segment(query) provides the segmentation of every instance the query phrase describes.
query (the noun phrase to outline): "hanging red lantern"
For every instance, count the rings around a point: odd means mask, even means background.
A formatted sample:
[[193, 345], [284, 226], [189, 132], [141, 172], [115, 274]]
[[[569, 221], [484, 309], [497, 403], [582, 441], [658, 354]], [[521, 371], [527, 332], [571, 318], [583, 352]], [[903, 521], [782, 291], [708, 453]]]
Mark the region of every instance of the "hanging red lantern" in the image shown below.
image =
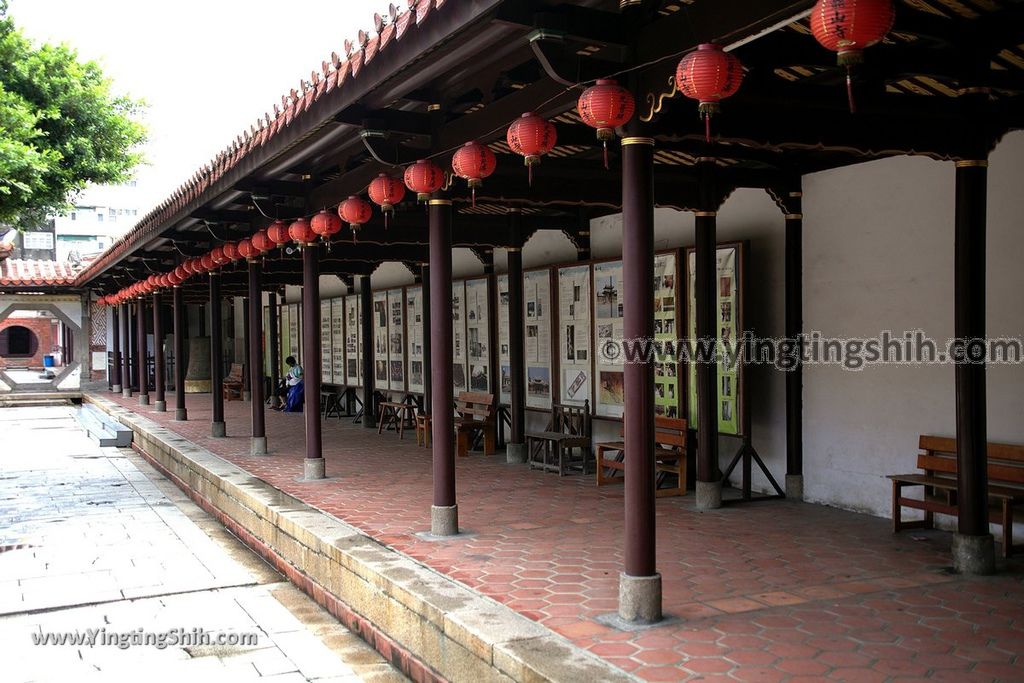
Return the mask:
[[254, 234], [251, 239], [252, 246], [262, 253], [269, 251], [275, 247], [275, 245], [269, 236], [267, 229], [263, 229]]
[[300, 218], [292, 222], [289, 228], [289, 235], [292, 240], [304, 246], [309, 246], [314, 244], [317, 238], [316, 234], [312, 229], [310, 222], [305, 218]]
[[507, 130], [507, 142], [512, 151], [524, 157], [524, 163], [528, 168], [528, 182], [532, 187], [532, 166], [540, 162], [542, 156], [552, 150], [555, 146], [557, 138], [555, 126], [532, 112], [527, 112], [513, 122]]
[[260, 252], [253, 246], [250, 238], [245, 238], [238, 243], [238, 250], [241, 257], [247, 260], [253, 260]]
[[340, 204], [338, 208], [338, 213], [342, 220], [348, 223], [352, 231], [353, 243], [356, 243], [357, 239], [356, 234], [360, 226], [368, 222], [372, 217], [372, 208], [369, 203], [355, 195], [349, 197]]
[[612, 79], [598, 79], [595, 85], [584, 91], [578, 100], [577, 108], [581, 119], [587, 125], [597, 129], [597, 139], [602, 141], [604, 150], [604, 166], [608, 168], [607, 142], [615, 137], [615, 128], [623, 125], [631, 119], [635, 110], [635, 102], [631, 93]]
[[213, 261], [212, 253], [207, 253], [201, 257], [201, 261], [203, 268], [205, 272], [209, 272], [215, 268], [217, 264]]
[[429, 199], [430, 194], [440, 189], [444, 183], [444, 171], [429, 159], [422, 159], [406, 168], [404, 175], [405, 186], [411, 191], [416, 192], [418, 201], [425, 202]]
[[744, 74], [741, 62], [734, 54], [724, 52], [720, 46], [710, 43], [706, 43], [684, 56], [677, 67], [675, 78], [676, 87], [685, 96], [699, 101], [699, 111], [705, 122], [706, 141], [710, 142], [710, 117], [720, 111], [720, 101], [733, 95], [737, 92], [742, 82]]
[[184, 265], [178, 265], [173, 272], [177, 279], [179, 284], [185, 280], [188, 276], [184, 269]]
[[237, 261], [241, 256], [238, 249], [238, 243], [232, 242], [228, 242], [223, 245], [223, 253], [229, 262]]
[[175, 270], [168, 274], [168, 279], [169, 285], [173, 287], [177, 287], [183, 281], [176, 268]]
[[323, 210], [310, 219], [310, 226], [313, 232], [325, 239], [341, 231], [342, 226], [342, 222], [340, 217], [334, 213]]
[[171, 287], [169, 280], [169, 274], [165, 273], [158, 277], [158, 281], [161, 287], [166, 288]]
[[385, 218], [385, 229], [388, 224], [388, 216], [394, 212], [394, 205], [399, 203], [405, 196], [405, 186], [397, 179], [382, 173], [369, 184], [368, 193], [372, 201], [380, 206]]
[[229, 260], [224, 254], [223, 246], [217, 246], [210, 252], [213, 260], [216, 266], [221, 266], [229, 262]]
[[198, 257], [190, 259], [186, 262], [189, 264], [190, 273], [196, 275], [203, 273], [201, 259]]
[[285, 244], [291, 240], [288, 233], [288, 224], [282, 220], [275, 220], [267, 229], [267, 233], [270, 240], [275, 246], [279, 246]]
[[493, 152], [487, 146], [475, 141], [469, 141], [457, 150], [452, 159], [452, 167], [455, 175], [468, 181], [468, 185], [471, 189], [473, 206], [475, 207], [475, 194], [476, 188], [482, 185], [483, 180], [491, 175], [496, 170], [496, 158]]
[[818, 0], [810, 16], [810, 27], [815, 38], [823, 47], [837, 53], [838, 65], [846, 68], [847, 92], [851, 114], [856, 111], [852, 88], [852, 67], [863, 62], [863, 50], [883, 40], [892, 27], [895, 19], [895, 12], [892, 0]]

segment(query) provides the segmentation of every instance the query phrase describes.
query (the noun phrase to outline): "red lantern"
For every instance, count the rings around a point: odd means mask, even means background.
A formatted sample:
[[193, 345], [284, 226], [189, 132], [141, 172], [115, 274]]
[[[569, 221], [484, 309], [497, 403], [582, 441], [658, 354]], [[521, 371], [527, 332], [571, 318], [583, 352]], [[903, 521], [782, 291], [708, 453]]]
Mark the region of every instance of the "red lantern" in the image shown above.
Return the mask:
[[257, 232], [251, 239], [252, 246], [256, 248], [261, 253], [269, 251], [275, 247], [275, 245], [270, 238], [267, 229], [264, 229]]
[[397, 179], [382, 173], [369, 184], [368, 193], [372, 201], [380, 206], [385, 218], [385, 227], [387, 227], [389, 215], [394, 212], [394, 205], [400, 202], [405, 194], [405, 186]]
[[158, 281], [161, 287], [166, 288], [170, 287], [169, 276], [166, 272], [158, 277]]
[[241, 257], [247, 260], [252, 260], [259, 255], [259, 251], [253, 246], [250, 238], [245, 238], [238, 243], [238, 250]]
[[186, 262], [188, 265], [190, 273], [197, 275], [203, 273], [201, 259], [197, 257], [197, 258], [190, 259]]
[[275, 246], [279, 246], [291, 241], [288, 232], [288, 224], [282, 220], [276, 220], [272, 225], [267, 228], [268, 237]]
[[738, 91], [744, 76], [741, 62], [733, 54], [724, 52], [720, 46], [710, 43], [706, 43], [684, 56], [677, 67], [675, 79], [676, 86], [686, 97], [699, 100], [699, 112], [705, 120], [706, 141], [710, 142], [710, 117], [720, 111], [720, 100], [730, 97]]
[[232, 242], [228, 242], [223, 245], [223, 253], [227, 260], [232, 262], [238, 260], [241, 256], [238, 247], [238, 243]]
[[496, 168], [496, 158], [494, 154], [487, 146], [475, 141], [466, 142], [454, 155], [452, 161], [452, 167], [455, 175], [468, 181], [468, 185], [471, 189], [473, 206], [475, 207], [475, 189], [482, 185], [482, 181], [493, 173]]
[[540, 162], [542, 156], [552, 150], [555, 146], [557, 137], [555, 126], [534, 113], [526, 112], [509, 126], [507, 133], [507, 142], [512, 151], [523, 156], [525, 164], [528, 168], [528, 181], [532, 186], [532, 166]]
[[851, 113], [856, 111], [852, 90], [851, 67], [863, 61], [863, 50], [880, 42], [892, 28], [896, 16], [892, 0], [818, 0], [810, 17], [810, 27], [815, 38], [823, 47], [838, 53], [838, 64], [847, 69], [847, 90]]
[[444, 183], [444, 173], [441, 168], [428, 159], [422, 159], [406, 168], [404, 175], [404, 181], [407, 188], [417, 194], [418, 201], [424, 202], [429, 199], [430, 194], [440, 189]]
[[299, 243], [300, 245], [309, 246], [315, 243], [317, 235], [312, 229], [310, 222], [304, 218], [300, 218], [292, 222], [289, 228], [289, 235], [292, 240]]
[[348, 223], [352, 231], [353, 243], [356, 243], [356, 234], [359, 227], [369, 221], [372, 216], [372, 208], [369, 203], [357, 196], [350, 196], [339, 205], [338, 212], [341, 218]]
[[313, 232], [326, 239], [340, 231], [342, 227], [342, 222], [339, 216], [333, 213], [323, 210], [310, 219], [310, 226]]
[[182, 281], [177, 269], [168, 274], [168, 280], [169, 284], [173, 287], [177, 287]]
[[604, 166], [608, 169], [607, 141], [614, 139], [615, 134], [614, 129], [628, 122], [633, 116], [635, 109], [635, 100], [630, 92], [611, 79], [598, 79], [595, 85], [585, 90], [578, 100], [577, 108], [581, 119], [587, 125], [597, 129], [597, 139], [603, 142], [604, 152]]
[[215, 265], [217, 266], [221, 266], [227, 263], [229, 260], [224, 254], [223, 246], [216, 246], [210, 253]]
[[201, 256], [201, 261], [203, 268], [205, 272], [209, 272], [214, 269], [217, 265], [213, 259], [212, 253], [208, 253]]
[[188, 278], [188, 274], [185, 272], [183, 264], [179, 265], [172, 271], [178, 281], [176, 284], [179, 284]]

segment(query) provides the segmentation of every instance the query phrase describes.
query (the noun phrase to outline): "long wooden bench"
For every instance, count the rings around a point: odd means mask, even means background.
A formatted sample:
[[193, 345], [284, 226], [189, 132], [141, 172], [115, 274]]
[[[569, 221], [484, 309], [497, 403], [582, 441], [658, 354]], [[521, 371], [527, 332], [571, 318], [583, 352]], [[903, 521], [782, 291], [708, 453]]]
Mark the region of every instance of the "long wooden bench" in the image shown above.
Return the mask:
[[496, 414], [493, 395], [488, 393], [463, 391], [459, 393], [456, 403], [456, 417], [454, 423], [456, 437], [457, 455], [462, 456], [467, 456], [478, 434], [482, 434], [484, 454], [489, 455], [496, 452]]
[[[686, 419], [655, 416], [655, 462], [656, 496], [661, 497], [685, 495], [687, 490], [687, 423]], [[596, 453], [597, 463], [596, 472], [597, 486], [624, 482], [625, 460], [625, 445], [623, 441], [596, 443]], [[675, 484], [670, 480], [671, 476], [675, 476]], [[620, 437], [624, 431], [620, 428]]]
[[225, 377], [223, 381], [223, 397], [225, 401], [230, 401], [237, 398], [238, 400], [242, 400], [243, 387], [244, 383], [243, 378], [243, 364], [233, 363], [230, 367], [229, 373]]
[[[922, 435], [919, 439], [920, 452], [917, 459], [917, 466], [923, 473], [888, 475], [893, 485], [893, 520], [894, 532], [915, 528], [932, 528], [935, 513], [957, 516], [958, 512], [958, 494], [956, 440], [952, 438]], [[1024, 545], [1014, 545], [1012, 533], [1015, 507], [1024, 501], [1024, 446], [992, 443], [987, 445], [988, 498], [990, 510], [990, 521], [1002, 527], [1002, 555], [1009, 558], [1014, 552], [1024, 549]], [[924, 519], [909, 521], [902, 520], [902, 511], [904, 507], [924, 510]], [[903, 496], [903, 488], [922, 487], [923, 493], [921, 499]]]

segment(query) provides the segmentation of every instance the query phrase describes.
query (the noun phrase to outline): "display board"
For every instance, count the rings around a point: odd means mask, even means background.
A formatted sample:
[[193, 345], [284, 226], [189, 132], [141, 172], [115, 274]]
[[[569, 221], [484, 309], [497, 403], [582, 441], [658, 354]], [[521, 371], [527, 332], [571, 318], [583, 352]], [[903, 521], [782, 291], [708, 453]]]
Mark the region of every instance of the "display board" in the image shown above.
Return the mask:
[[333, 379], [332, 327], [331, 312], [331, 300], [320, 300], [320, 330], [321, 352], [321, 383], [331, 383]]
[[526, 394], [526, 406], [531, 408], [550, 409], [552, 402], [552, 365], [551, 342], [553, 338], [551, 327], [551, 271], [547, 268], [524, 272], [524, 301], [526, 317], [525, 326]]
[[498, 337], [499, 351], [498, 355], [499, 401], [504, 404], [511, 404], [510, 339], [509, 314], [509, 276], [504, 274], [495, 278], [497, 292], [498, 312]]
[[562, 267], [557, 270], [558, 302], [558, 332], [557, 351], [561, 376], [559, 402], [570, 405], [583, 405], [586, 400], [592, 401], [593, 365], [591, 322], [591, 266], [587, 264]]
[[387, 391], [389, 370], [388, 363], [388, 325], [387, 292], [373, 292], [373, 313], [372, 317], [374, 344], [373, 354], [374, 362], [374, 388]]
[[595, 391], [594, 414], [598, 416], [621, 418], [624, 411], [624, 367], [618, 352], [618, 342], [624, 338], [622, 261], [604, 261], [593, 265], [595, 376]]
[[360, 329], [360, 295], [351, 295], [344, 298], [345, 320], [346, 382], [349, 386], [362, 387], [362, 355]]
[[332, 374], [331, 383], [341, 385], [346, 384], [345, 373], [345, 346], [344, 323], [344, 298], [338, 297], [329, 300], [330, 308], [331, 336], [332, 340], [330, 350], [332, 361]]
[[291, 304], [288, 306], [289, 314], [288, 322], [289, 324], [289, 343], [287, 356], [293, 356], [301, 366], [303, 361], [302, 356], [301, 333], [301, 304]]
[[677, 291], [678, 287], [678, 261], [676, 252], [655, 255], [653, 288], [654, 296], [654, 338], [662, 344], [663, 354], [655, 361], [654, 376], [655, 398], [654, 396], [655, 414], [673, 418], [679, 417], [681, 413], [682, 395], [682, 386], [675, 347], [679, 339], [680, 325]]
[[[742, 337], [742, 298], [743, 286], [742, 273], [743, 245], [738, 242], [718, 246], [716, 255], [717, 265], [717, 285], [716, 326], [721, 349], [736, 350]], [[742, 373], [742, 364], [730, 367], [723, 354], [718, 366], [718, 402], [718, 432], [724, 434], [741, 435], [741, 412], [744, 408]], [[695, 269], [695, 250], [689, 247], [686, 251], [687, 314], [687, 337], [696, 340]], [[690, 428], [697, 428], [696, 383], [696, 366], [691, 362], [688, 373], [687, 411]]]
[[280, 349], [281, 377], [285, 376], [289, 368], [285, 362], [285, 360], [291, 347], [290, 336], [289, 313], [289, 307], [285, 304], [281, 304], [279, 307], [278, 317]]
[[466, 279], [465, 286], [468, 372], [470, 391], [490, 393], [492, 374], [490, 364], [491, 344], [489, 278]]
[[388, 289], [387, 296], [389, 322], [388, 335], [388, 359], [389, 365], [388, 388], [392, 391], [406, 391], [405, 338], [405, 304], [404, 289]]
[[408, 367], [408, 379], [407, 383], [408, 391], [421, 394], [425, 389], [424, 368], [424, 336], [422, 286], [407, 287], [405, 291], [406, 347], [406, 352]]
[[465, 282], [460, 280], [452, 283], [453, 367], [453, 388], [457, 396], [458, 392], [468, 390], [467, 375], [467, 358], [465, 340], [466, 329]]
[[263, 306], [263, 347], [264, 351], [263, 356], [263, 371], [266, 376], [270, 376], [271, 374], [273, 360], [270, 354], [270, 338], [273, 333], [270, 327], [270, 306]]

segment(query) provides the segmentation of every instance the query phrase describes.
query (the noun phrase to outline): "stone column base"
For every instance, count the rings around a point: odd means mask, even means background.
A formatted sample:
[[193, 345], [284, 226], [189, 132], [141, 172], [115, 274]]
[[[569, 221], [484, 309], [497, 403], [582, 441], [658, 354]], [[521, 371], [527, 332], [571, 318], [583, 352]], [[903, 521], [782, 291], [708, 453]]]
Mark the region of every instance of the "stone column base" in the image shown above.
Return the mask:
[[122, 396], [125, 398], [131, 398], [133, 395], [132, 390], [129, 388], [123, 388], [122, 391]]
[[994, 541], [992, 535], [973, 536], [954, 533], [951, 547], [954, 569], [959, 573], [967, 575], [990, 575], [995, 573], [995, 562]]
[[211, 422], [211, 436], [215, 438], [221, 438], [226, 437], [226, 423], [222, 421], [220, 422]]
[[787, 474], [785, 481], [785, 493], [787, 499], [800, 502], [804, 501], [804, 479], [803, 475], [791, 475]]
[[621, 619], [632, 624], [649, 624], [659, 622], [662, 618], [662, 579], [660, 574], [638, 577], [620, 573], [619, 596], [619, 605], [618, 614]]
[[111, 389], [112, 393], [116, 393], [114, 394], [121, 393], [123, 390], [122, 385], [118, 384], [114, 384]]
[[187, 409], [176, 409], [175, 414], [175, 421], [188, 421], [187, 413]]
[[713, 482], [707, 482], [697, 481], [695, 487], [695, 496], [696, 508], [700, 510], [720, 509], [722, 505], [722, 490], [723, 484], [721, 480]]
[[243, 391], [242, 394], [242, 400], [245, 402], [251, 402], [251, 391]]
[[325, 469], [325, 458], [304, 458], [304, 480], [320, 480], [326, 478]]
[[452, 536], [459, 534], [458, 517], [458, 506], [435, 506], [431, 505], [431, 534], [435, 536]]
[[506, 462], [509, 464], [522, 464], [527, 462], [528, 458], [527, 444], [506, 443]]
[[138, 394], [138, 404], [144, 406], [150, 404], [149, 395], [147, 394]]
[[267, 439], [266, 435], [261, 437], [251, 437], [251, 442], [250, 455], [266, 455], [268, 452], [267, 443]]
[[158, 400], [154, 402], [154, 408], [156, 412], [166, 412], [166, 400]]

